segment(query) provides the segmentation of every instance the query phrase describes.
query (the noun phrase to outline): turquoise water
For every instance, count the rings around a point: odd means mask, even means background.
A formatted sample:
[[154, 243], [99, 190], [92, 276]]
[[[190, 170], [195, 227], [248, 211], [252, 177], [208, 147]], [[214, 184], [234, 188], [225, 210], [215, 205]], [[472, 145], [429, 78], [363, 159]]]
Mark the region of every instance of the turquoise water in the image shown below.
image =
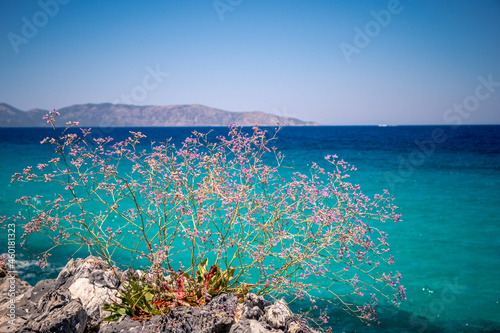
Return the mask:
[[[407, 289], [408, 300], [398, 308], [382, 307], [380, 313], [381, 326], [368, 327], [342, 312], [330, 308], [329, 313], [334, 330], [350, 332], [358, 331], [425, 332], [500, 331], [500, 219], [497, 209], [500, 205], [500, 126], [443, 127], [439, 129], [430, 126], [398, 127], [344, 127], [284, 128], [278, 136], [277, 146], [286, 156], [286, 161], [299, 170], [305, 170], [307, 164], [313, 161], [321, 162], [325, 154], [334, 154], [356, 166], [358, 170], [352, 174], [351, 182], [360, 184], [363, 191], [368, 194], [380, 193], [383, 188], [390, 189], [403, 216], [403, 222], [383, 225], [388, 234], [392, 253], [396, 259], [396, 269], [403, 274], [402, 282]], [[0, 215], [13, 215], [20, 209], [13, 201], [22, 195], [32, 195], [41, 189], [18, 183], [10, 184], [10, 176], [26, 166], [46, 162], [53, 152], [51, 146], [38, 144], [43, 137], [51, 134], [50, 130], [0, 129], [0, 154], [2, 161], [0, 172]], [[33, 264], [24, 268], [20, 274], [32, 284], [43, 278], [54, 277], [67, 260], [69, 253], [62, 251], [53, 257], [45, 271], [41, 272]], [[140, 129], [156, 142], [171, 136], [178, 143], [190, 133], [190, 128], [175, 128], [157, 129]], [[107, 129], [105, 134], [117, 137], [128, 135], [128, 129]], [[6, 252], [6, 230], [0, 230], [0, 252]], [[216, 133], [227, 133], [225, 129], [217, 129]], [[19, 251], [18, 259], [23, 260], [23, 254]], [[35, 244], [41, 248], [45, 244]]]

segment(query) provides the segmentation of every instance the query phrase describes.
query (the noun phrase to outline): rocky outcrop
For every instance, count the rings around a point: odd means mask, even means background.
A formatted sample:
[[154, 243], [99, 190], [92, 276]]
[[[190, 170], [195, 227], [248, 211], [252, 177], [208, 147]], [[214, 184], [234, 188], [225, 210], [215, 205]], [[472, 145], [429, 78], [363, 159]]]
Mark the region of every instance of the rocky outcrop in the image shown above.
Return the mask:
[[[116, 268], [111, 269], [99, 258], [91, 256], [85, 259], [70, 260], [55, 280], [42, 280], [33, 287], [18, 278], [7, 280], [7, 277], [0, 277], [1, 300], [0, 315], [0, 332], [13, 332], [36, 333], [49, 332], [92, 333], [96, 332], [107, 333], [157, 332], [180, 333], [312, 333], [316, 332], [304, 324], [290, 310], [282, 299], [272, 303], [254, 294], [248, 294], [242, 303], [239, 303], [236, 294], [227, 293], [214, 298], [206, 305], [195, 307], [178, 307], [163, 315], [154, 317], [149, 321], [138, 322], [127, 316], [122, 316], [117, 322], [105, 322], [101, 320], [109, 314], [102, 310], [103, 305], [115, 298], [120, 286], [120, 278], [126, 274]], [[16, 284], [17, 291], [14, 323], [7, 323], [9, 310], [7, 306], [10, 302], [2, 296], [12, 283]]]
[[103, 323], [99, 332], [104, 333], [147, 332], [192, 333], [315, 333], [316, 331], [303, 324], [299, 320], [290, 310], [284, 301], [277, 301], [273, 304], [265, 299], [254, 294], [248, 294], [243, 303], [238, 304], [237, 296], [233, 294], [225, 294], [214, 298], [208, 305], [196, 307], [179, 307], [162, 316], [155, 316], [151, 320], [140, 323], [127, 316], [123, 316], [116, 322]]
[[229, 332], [230, 329], [234, 322], [234, 312], [238, 304], [238, 300], [236, 294], [224, 294], [214, 298], [208, 305], [196, 307], [179, 307], [162, 316], [156, 316], [149, 320], [141, 323], [130, 321], [128, 317], [123, 317], [116, 322], [102, 323], [100, 332], [105, 333], [138, 332], [161, 332], [182, 333], [186, 332], [215, 333]]
[[107, 314], [102, 310], [102, 306], [107, 302], [114, 298], [120, 283], [118, 276], [121, 276], [122, 272], [118, 267], [113, 270], [107, 268], [107, 264], [96, 257], [91, 256], [84, 260], [70, 261], [61, 272], [55, 282], [56, 289], [68, 289], [73, 299], [79, 299], [89, 317], [89, 325], [92, 327], [98, 326], [101, 321]]
[[[85, 259], [70, 260], [55, 280], [42, 280], [33, 287], [15, 277], [16, 289], [15, 316], [14, 323], [9, 323], [8, 310], [8, 300], [2, 299], [2, 306], [0, 306], [0, 332], [71, 332], [80, 333], [98, 330], [102, 319], [107, 315], [102, 309], [103, 304], [112, 300], [120, 284], [118, 277], [122, 272], [118, 269], [109, 269], [106, 263], [96, 257], [91, 256]], [[10, 280], [6, 277], [0, 286], [0, 288], [7, 288]]]
[[[0, 278], [0, 333], [15, 332], [17, 328], [23, 325], [29, 316], [28, 305], [29, 305], [24, 295], [25, 293], [30, 291], [33, 288], [26, 282], [22, 281], [16, 276], [9, 276], [6, 271], [0, 273], [1, 277]], [[12, 294], [12, 290], [15, 290], [14, 294]], [[10, 297], [11, 294], [14, 297]]]
[[72, 298], [70, 292], [65, 288], [60, 290], [51, 290], [44, 294], [37, 303], [31, 310], [31, 315], [23, 326], [20, 332], [57, 332], [80, 333], [85, 332], [89, 318], [80, 300]]
[[265, 299], [254, 294], [247, 294], [243, 304], [240, 304], [241, 315], [236, 317], [235, 323], [231, 328], [230, 333], [268, 333], [272, 332], [281, 333], [315, 333], [316, 331], [301, 322], [297, 316], [293, 314], [284, 300], [278, 300], [273, 304]]

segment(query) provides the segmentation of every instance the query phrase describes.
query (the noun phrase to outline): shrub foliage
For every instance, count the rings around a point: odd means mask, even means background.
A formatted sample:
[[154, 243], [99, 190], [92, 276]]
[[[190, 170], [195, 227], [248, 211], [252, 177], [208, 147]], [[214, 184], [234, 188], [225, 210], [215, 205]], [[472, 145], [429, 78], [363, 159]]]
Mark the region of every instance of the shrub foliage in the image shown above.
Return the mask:
[[[68, 123], [66, 129], [53, 138], [46, 138], [41, 143], [54, 145], [57, 156], [46, 163], [26, 168], [12, 177], [13, 182], [51, 182], [60, 184], [61, 191], [52, 197], [22, 197], [16, 201], [25, 206], [25, 212], [13, 217], [24, 229], [22, 245], [29, 250], [28, 240], [35, 234], [48, 236], [51, 246], [37, 255], [41, 266], [45, 265], [52, 249], [63, 244], [84, 247], [103, 258], [111, 265], [123, 265], [123, 252], [131, 254], [133, 260], [148, 263], [145, 275], [131, 277], [120, 294], [121, 302], [106, 305], [116, 315], [128, 314], [141, 320], [176, 305], [202, 304], [219, 293], [231, 291], [243, 295], [250, 290], [261, 295], [287, 295], [291, 299], [310, 299], [325, 298], [364, 320], [376, 321], [376, 308], [380, 298], [397, 304], [405, 298], [405, 288], [400, 284], [401, 274], [386, 271], [395, 260], [389, 253], [388, 234], [378, 228], [383, 222], [400, 220], [392, 198], [386, 191], [371, 198], [362, 193], [359, 186], [347, 182], [348, 172], [355, 171], [354, 167], [334, 156], [326, 156], [320, 165], [312, 163], [306, 175], [297, 171], [286, 177], [282, 176], [283, 155], [270, 145], [276, 137], [256, 127], [249, 134], [237, 126], [229, 126], [229, 134], [209, 141], [209, 135], [196, 132], [177, 147], [168, 140], [145, 149], [143, 143], [145, 135], [133, 131], [126, 140], [116, 142], [111, 138], [94, 137], [90, 129], [73, 130], [77, 123]], [[44, 118], [53, 126], [58, 112], [52, 111]], [[208, 261], [214, 264], [208, 270]]]

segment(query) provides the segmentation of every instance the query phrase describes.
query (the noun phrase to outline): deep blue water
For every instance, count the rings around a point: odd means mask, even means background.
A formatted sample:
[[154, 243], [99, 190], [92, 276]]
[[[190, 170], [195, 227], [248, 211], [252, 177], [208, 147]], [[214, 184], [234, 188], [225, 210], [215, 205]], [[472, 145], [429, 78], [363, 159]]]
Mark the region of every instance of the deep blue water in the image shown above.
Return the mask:
[[[379, 193], [385, 187], [393, 194], [403, 216], [403, 223], [383, 225], [390, 235], [391, 250], [396, 259], [396, 267], [403, 275], [403, 283], [407, 289], [408, 300], [398, 308], [382, 308], [379, 315], [383, 325], [368, 328], [343, 312], [329, 310], [334, 331], [447, 332], [500, 331], [500, 219], [498, 211], [500, 204], [500, 126], [472, 126], [454, 127], [414, 126], [380, 127], [371, 126], [335, 127], [312, 127], [282, 128], [275, 145], [286, 155], [285, 161], [300, 171], [313, 161], [321, 162], [325, 154], [334, 154], [356, 166], [358, 170], [352, 174], [351, 182], [360, 184], [364, 192], [370, 194]], [[46, 162], [53, 152], [49, 145], [39, 146], [39, 140], [53, 134], [51, 129], [0, 129], [0, 215], [12, 215], [20, 209], [13, 203], [16, 198], [37, 190], [23, 184], [10, 184], [10, 176], [26, 166]], [[191, 133], [192, 128], [140, 128], [150, 140], [158, 142], [172, 137], [174, 142], [180, 142]], [[43, 274], [32, 265], [22, 270], [22, 274], [32, 285], [42, 278], [55, 277], [68, 258], [62, 255], [53, 259]], [[130, 129], [99, 130], [103, 135], [124, 138]], [[0, 230], [0, 252], [6, 252], [6, 232]], [[227, 134], [227, 128], [217, 128], [212, 135]], [[209, 128], [196, 128], [200, 132], [207, 132]]]

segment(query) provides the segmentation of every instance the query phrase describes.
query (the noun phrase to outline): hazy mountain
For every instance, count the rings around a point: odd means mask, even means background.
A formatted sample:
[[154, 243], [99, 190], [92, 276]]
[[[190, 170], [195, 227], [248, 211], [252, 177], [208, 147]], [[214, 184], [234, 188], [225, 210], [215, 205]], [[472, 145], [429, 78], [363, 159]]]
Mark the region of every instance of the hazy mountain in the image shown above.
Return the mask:
[[[278, 122], [284, 126], [315, 126], [320, 124], [312, 122], [308, 122], [289, 117], [279, 116], [258, 111], [248, 112], [230, 112], [201, 105], [146, 106], [102, 103], [104, 104], [93, 104], [75, 105], [56, 110], [61, 114], [57, 119], [56, 126], [64, 126], [67, 121], [80, 121], [80, 126], [87, 127], [146, 127], [151, 126], [155, 127], [170, 126], [225, 126], [231, 123], [236, 123], [241, 126], [275, 126]], [[43, 127], [48, 126], [42, 118], [49, 111], [38, 109], [26, 111], [22, 111], [4, 103], [0, 103], [0, 127]]]

